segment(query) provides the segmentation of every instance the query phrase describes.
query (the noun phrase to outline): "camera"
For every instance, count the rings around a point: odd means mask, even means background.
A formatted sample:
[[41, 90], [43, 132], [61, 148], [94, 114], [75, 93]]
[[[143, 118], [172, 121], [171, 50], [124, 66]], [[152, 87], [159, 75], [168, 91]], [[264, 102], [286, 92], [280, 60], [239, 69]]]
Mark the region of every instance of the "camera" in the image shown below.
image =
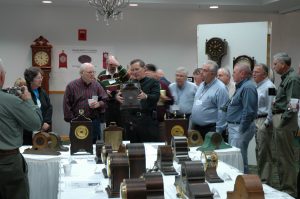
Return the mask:
[[15, 95], [16, 96], [21, 96], [19, 95], [23, 94], [24, 91], [23, 88], [19, 87], [10, 87], [2, 90], [4, 91], [4, 92]]
[[268, 95], [271, 96], [276, 96], [277, 93], [275, 88], [268, 88]]

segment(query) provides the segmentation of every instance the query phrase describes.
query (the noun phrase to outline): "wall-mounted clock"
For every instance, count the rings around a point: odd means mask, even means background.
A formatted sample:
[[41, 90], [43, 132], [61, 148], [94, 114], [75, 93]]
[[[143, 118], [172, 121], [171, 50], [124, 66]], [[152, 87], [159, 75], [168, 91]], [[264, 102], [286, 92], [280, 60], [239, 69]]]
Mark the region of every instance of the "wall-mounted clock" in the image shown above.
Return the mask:
[[32, 66], [36, 67], [40, 67], [43, 71], [43, 78], [42, 87], [49, 95], [49, 80], [50, 76], [49, 74], [51, 71], [51, 56], [52, 46], [48, 41], [48, 40], [41, 36], [39, 38], [35, 39], [32, 45], [31, 44], [32, 54]]
[[48, 40], [41, 36], [38, 38], [37, 38], [31, 46], [32, 52], [32, 66], [41, 67], [41, 68], [46, 67], [46, 68], [51, 67], [51, 56], [52, 46], [48, 41]]
[[233, 60], [233, 66], [234, 68], [235, 64], [240, 63], [245, 63], [250, 66], [251, 70], [252, 71], [253, 71], [255, 63], [255, 58], [253, 57], [251, 57], [247, 55], [239, 55], [241, 56], [234, 57]]
[[206, 54], [210, 57], [208, 58], [218, 63], [219, 67], [221, 67], [221, 61], [223, 56], [226, 55], [227, 51], [227, 43], [225, 39], [223, 41], [222, 39], [217, 37], [214, 37], [206, 41]]

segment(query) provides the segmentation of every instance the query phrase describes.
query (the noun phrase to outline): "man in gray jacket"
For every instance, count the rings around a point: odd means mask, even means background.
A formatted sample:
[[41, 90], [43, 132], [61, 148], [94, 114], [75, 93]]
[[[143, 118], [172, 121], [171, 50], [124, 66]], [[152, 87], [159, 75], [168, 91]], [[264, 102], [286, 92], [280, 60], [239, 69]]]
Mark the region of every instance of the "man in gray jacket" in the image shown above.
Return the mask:
[[31, 130], [32, 131], [40, 129], [42, 125], [42, 116], [39, 107], [34, 104], [32, 100], [31, 95], [26, 86], [23, 87], [23, 91], [19, 97], [3, 92], [2, 88], [4, 84], [6, 72], [3, 67], [1, 59], [0, 60], [0, 174], [1, 178], [0, 185], [0, 199], [29, 199], [29, 186], [27, 174], [27, 165], [22, 155], [19, 151], [19, 147], [21, 147], [23, 142], [23, 129]]

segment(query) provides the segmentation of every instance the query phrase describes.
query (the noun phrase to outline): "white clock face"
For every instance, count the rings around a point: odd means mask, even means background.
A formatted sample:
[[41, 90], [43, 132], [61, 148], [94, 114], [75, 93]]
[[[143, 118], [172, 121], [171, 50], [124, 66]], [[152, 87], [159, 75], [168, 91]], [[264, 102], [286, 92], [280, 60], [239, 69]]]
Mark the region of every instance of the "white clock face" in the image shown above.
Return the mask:
[[43, 66], [47, 64], [49, 60], [49, 57], [47, 53], [43, 51], [38, 51], [40, 52], [35, 53], [34, 58], [35, 63], [39, 66]]
[[59, 59], [61, 63], [65, 63], [67, 60], [66, 56], [61, 56]]

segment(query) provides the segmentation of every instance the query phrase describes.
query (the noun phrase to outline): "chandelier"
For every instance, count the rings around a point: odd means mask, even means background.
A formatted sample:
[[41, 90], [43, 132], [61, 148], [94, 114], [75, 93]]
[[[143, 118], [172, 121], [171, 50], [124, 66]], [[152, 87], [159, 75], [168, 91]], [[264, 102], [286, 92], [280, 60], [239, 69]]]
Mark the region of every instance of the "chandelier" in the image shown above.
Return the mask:
[[123, 19], [123, 14], [121, 10], [120, 9], [127, 7], [129, 4], [129, 0], [88, 0], [89, 5], [90, 5], [96, 9], [96, 17], [97, 21], [99, 21], [100, 16], [103, 16], [107, 26], [108, 24], [109, 26], [109, 20], [112, 19], [117, 20], [119, 17], [119, 19]]

